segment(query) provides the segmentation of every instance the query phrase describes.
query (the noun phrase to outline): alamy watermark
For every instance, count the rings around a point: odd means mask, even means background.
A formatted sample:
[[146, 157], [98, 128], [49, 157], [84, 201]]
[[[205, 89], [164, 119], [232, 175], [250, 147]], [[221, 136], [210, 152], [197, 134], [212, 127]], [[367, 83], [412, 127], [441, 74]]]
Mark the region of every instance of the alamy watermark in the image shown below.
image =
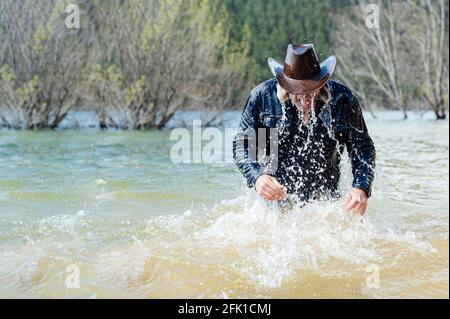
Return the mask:
[[227, 128], [221, 129], [214, 127], [202, 127], [202, 122], [199, 120], [193, 120], [192, 131], [185, 128], [176, 128], [171, 131], [170, 137], [170, 141], [175, 142], [172, 146], [170, 152], [170, 158], [173, 163], [196, 164], [227, 164], [253, 162], [257, 162], [263, 165], [269, 174], [276, 171], [278, 163], [278, 137], [279, 133], [277, 128], [268, 127], [264, 127], [256, 129], [250, 128], [243, 130], [235, 128]]
[[65, 284], [66, 288], [71, 289], [79, 289], [80, 287], [80, 269], [78, 265], [74, 264], [71, 264], [67, 265], [65, 270], [66, 274]]
[[365, 19], [365, 23], [368, 29], [379, 29], [380, 27], [380, 9], [379, 5], [375, 4], [370, 4], [365, 7], [364, 12], [367, 14]]
[[80, 10], [77, 4], [70, 4], [66, 6], [65, 11], [67, 15], [65, 20], [65, 24], [68, 29], [80, 29]]
[[375, 264], [371, 264], [366, 267], [366, 272], [370, 274], [366, 277], [366, 284], [367, 288], [372, 289], [376, 289], [380, 288], [380, 267]]

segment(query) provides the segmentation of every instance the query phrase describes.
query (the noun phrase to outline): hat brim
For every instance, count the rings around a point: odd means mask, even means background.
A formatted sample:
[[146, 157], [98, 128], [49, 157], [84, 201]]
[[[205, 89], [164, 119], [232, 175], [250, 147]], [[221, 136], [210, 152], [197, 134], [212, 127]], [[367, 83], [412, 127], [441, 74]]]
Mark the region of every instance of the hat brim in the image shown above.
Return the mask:
[[325, 60], [320, 64], [321, 72], [314, 77], [310, 79], [298, 80], [287, 77], [283, 71], [283, 64], [279, 63], [279, 62], [272, 58], [268, 58], [268, 64], [270, 69], [272, 73], [276, 78], [281, 87], [289, 93], [296, 95], [303, 94], [307, 94], [318, 90], [323, 87], [326, 83], [331, 77], [335, 69], [336, 63], [336, 58], [333, 54]]

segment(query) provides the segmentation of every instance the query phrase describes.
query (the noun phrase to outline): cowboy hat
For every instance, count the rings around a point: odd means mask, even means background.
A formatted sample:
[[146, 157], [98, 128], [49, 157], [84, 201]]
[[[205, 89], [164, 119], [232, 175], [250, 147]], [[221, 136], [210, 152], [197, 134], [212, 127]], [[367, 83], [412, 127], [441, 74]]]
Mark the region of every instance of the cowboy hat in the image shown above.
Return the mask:
[[281, 87], [289, 93], [296, 95], [301, 94], [305, 94], [316, 91], [323, 87], [330, 78], [334, 71], [336, 64], [336, 58], [333, 54], [320, 64], [315, 51], [313, 44], [289, 44], [287, 50], [284, 65], [271, 58], [268, 59], [268, 64], [272, 73], [276, 78]]

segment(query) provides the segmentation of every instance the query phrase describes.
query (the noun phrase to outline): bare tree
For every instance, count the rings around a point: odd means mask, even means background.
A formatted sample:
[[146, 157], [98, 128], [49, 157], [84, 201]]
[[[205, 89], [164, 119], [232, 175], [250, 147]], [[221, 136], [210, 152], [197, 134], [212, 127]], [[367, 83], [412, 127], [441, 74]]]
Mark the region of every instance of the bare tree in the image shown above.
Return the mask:
[[[99, 43], [103, 53], [99, 60], [105, 62], [97, 64], [90, 81], [91, 93], [99, 101], [97, 110], [101, 127], [111, 127], [135, 129], [144, 129], [152, 127], [161, 128], [169, 121], [177, 110], [190, 105], [202, 106], [209, 105], [214, 109], [233, 102], [236, 88], [243, 83], [242, 76], [236, 65], [245, 63], [246, 50], [231, 50], [230, 45], [220, 22], [213, 21], [208, 0], [192, 0], [186, 1], [174, 0], [152, 1], [139, 0], [131, 2], [119, 1], [107, 8], [99, 6], [100, 16], [104, 17], [101, 40], [110, 44], [109, 46]], [[115, 32], [108, 32], [109, 28]]]
[[413, 1], [409, 0], [408, 3], [414, 10], [411, 18], [416, 22], [411, 27], [409, 43], [412, 44], [411, 51], [416, 51], [417, 61], [421, 71], [416, 73], [416, 78], [419, 85], [420, 98], [426, 105], [434, 111], [437, 119], [445, 119], [448, 102], [449, 54], [448, 15], [448, 2], [444, 0], [427, 0]]
[[378, 0], [372, 2], [380, 7], [380, 22], [379, 27], [368, 27], [365, 22], [367, 14], [365, 10], [367, 3], [359, 0], [359, 5], [354, 8], [353, 14], [335, 18], [341, 27], [334, 37], [335, 48], [341, 62], [338, 71], [342, 78], [355, 84], [356, 89], [368, 99], [376, 100], [380, 103], [387, 101], [386, 107], [402, 110], [405, 118], [407, 118], [407, 103], [410, 96], [407, 92], [411, 85], [409, 76], [410, 72], [410, 66], [405, 58], [405, 42], [403, 36], [409, 24], [404, 23], [407, 13], [405, 3], [389, 0]]
[[85, 51], [82, 45], [81, 31], [77, 29], [68, 29], [65, 24], [65, 1], [38, 1], [26, 0], [22, 1], [2, 0], [0, 4], [0, 27], [5, 31], [3, 37], [8, 46], [4, 51], [5, 58], [1, 61], [3, 65], [3, 73], [0, 84], [0, 93], [8, 98], [0, 101], [2, 109], [2, 122], [6, 127], [31, 129], [44, 128], [55, 128], [66, 116], [68, 112], [78, 101], [76, 89], [81, 81], [80, 76], [85, 58]]

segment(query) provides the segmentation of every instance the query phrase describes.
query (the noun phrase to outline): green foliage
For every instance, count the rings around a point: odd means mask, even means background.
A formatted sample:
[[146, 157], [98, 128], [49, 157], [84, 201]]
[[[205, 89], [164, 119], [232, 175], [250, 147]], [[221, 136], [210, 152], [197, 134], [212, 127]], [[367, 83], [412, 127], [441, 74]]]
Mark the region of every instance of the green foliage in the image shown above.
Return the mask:
[[249, 49], [249, 59], [246, 68], [251, 83], [263, 81], [271, 76], [266, 63], [268, 56], [283, 61], [287, 43], [314, 43], [318, 55], [324, 59], [330, 52], [329, 34], [331, 25], [328, 15], [330, 8], [330, 1], [291, 0], [279, 1], [245, 0], [214, 0], [215, 7], [225, 6], [229, 18], [227, 24], [231, 38], [235, 41], [248, 41]]
[[[0, 0], [0, 126], [15, 128], [33, 128], [56, 127], [65, 117], [70, 109], [82, 105], [97, 111], [102, 127], [137, 128], [162, 127], [179, 108], [190, 107], [218, 110], [238, 108], [250, 89], [258, 83], [271, 77], [267, 62], [268, 56], [283, 62], [287, 43], [313, 43], [321, 60], [335, 52], [339, 55], [336, 76], [347, 73], [347, 77], [341, 79], [350, 83], [360, 96], [374, 93], [366, 87], [373, 81], [362, 63], [360, 74], [356, 74], [355, 64], [363, 55], [357, 44], [352, 44], [358, 33], [343, 26], [344, 22], [356, 19], [352, 13], [363, 0], [269, 0], [109, 0], [48, 0], [44, 1], [24, 0]], [[424, 78], [403, 73], [394, 78], [403, 86], [405, 102], [420, 100], [424, 95], [433, 93], [430, 84]], [[407, 17], [395, 20], [401, 25], [399, 48], [408, 59], [411, 55], [404, 42], [410, 42], [403, 34], [412, 33], [423, 39], [424, 22]], [[81, 16], [81, 29], [69, 29], [64, 26], [66, 5], [73, 2], [79, 5]], [[441, 100], [442, 95], [448, 104], [448, 80], [446, 86], [439, 89], [435, 95]], [[123, 120], [112, 119], [111, 113], [123, 113]], [[377, 71], [384, 81], [389, 77], [382, 69]], [[378, 92], [380, 102], [386, 100], [386, 93]], [[448, 44], [448, 23], [444, 38]], [[448, 74], [448, 57], [444, 62]], [[2, 111], [15, 114], [3, 116]], [[435, 45], [436, 40], [429, 40], [430, 45]], [[406, 5], [407, 1], [394, 1]], [[448, 2], [445, 12], [448, 17]]]
[[242, 95], [243, 71], [247, 62], [248, 49], [245, 42], [232, 40], [226, 28], [228, 17], [226, 12], [221, 9], [222, 15], [213, 14], [210, 0], [165, 0], [155, 1], [137, 0], [133, 2], [119, 2], [106, 5], [99, 1], [94, 4], [103, 16], [95, 41], [95, 46], [97, 64], [93, 70], [88, 82], [90, 93], [100, 105], [97, 109], [102, 127], [117, 127], [139, 129], [163, 126], [173, 115], [176, 110], [191, 105], [198, 108], [221, 109], [236, 106], [236, 99]]

